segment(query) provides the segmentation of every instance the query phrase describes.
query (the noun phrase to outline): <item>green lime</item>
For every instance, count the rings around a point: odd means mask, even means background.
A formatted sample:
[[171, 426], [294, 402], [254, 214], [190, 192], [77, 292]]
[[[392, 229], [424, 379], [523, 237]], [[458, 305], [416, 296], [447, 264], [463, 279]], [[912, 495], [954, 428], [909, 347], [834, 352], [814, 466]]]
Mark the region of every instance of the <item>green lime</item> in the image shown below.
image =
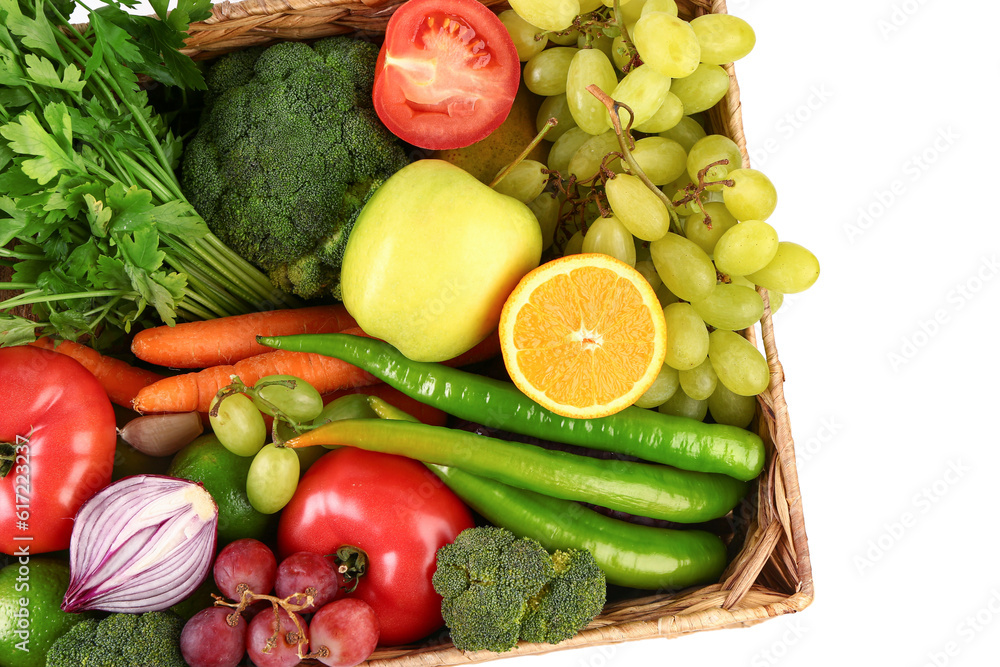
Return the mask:
[[54, 641], [88, 615], [65, 613], [59, 607], [69, 585], [70, 571], [67, 563], [46, 558], [28, 557], [26, 566], [16, 561], [0, 570], [0, 667], [44, 667], [47, 650]]
[[241, 538], [262, 539], [268, 527], [270, 517], [257, 511], [251, 506], [246, 493], [247, 476], [253, 457], [240, 457], [226, 449], [214, 435], [208, 434], [199, 437], [176, 454], [167, 470], [167, 475], [199, 482], [213, 497], [219, 508], [218, 544], [223, 545]]

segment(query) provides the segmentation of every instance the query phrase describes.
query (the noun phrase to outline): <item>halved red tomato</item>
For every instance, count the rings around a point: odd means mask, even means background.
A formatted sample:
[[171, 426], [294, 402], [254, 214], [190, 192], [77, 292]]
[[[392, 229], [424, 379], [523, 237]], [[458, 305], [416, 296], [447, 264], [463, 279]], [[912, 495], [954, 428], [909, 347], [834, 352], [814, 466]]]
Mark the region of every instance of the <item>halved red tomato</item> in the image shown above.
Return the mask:
[[373, 95], [374, 108], [385, 126], [402, 140], [421, 148], [440, 150], [464, 147], [483, 139], [506, 119], [516, 94], [520, 77], [520, 63], [513, 43], [505, 27], [496, 15], [477, 0], [409, 0], [398, 8], [387, 24], [385, 39], [377, 64]]

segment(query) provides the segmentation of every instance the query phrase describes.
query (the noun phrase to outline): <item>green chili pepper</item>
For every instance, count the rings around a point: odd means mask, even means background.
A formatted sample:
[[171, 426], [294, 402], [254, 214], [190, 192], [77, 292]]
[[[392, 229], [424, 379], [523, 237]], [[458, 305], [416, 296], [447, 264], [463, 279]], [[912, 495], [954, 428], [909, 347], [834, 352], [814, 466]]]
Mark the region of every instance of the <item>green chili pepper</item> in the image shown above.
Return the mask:
[[746, 495], [747, 483], [722, 475], [679, 470], [658, 464], [599, 459], [507, 441], [449, 428], [389, 419], [348, 419], [328, 423], [284, 443], [290, 448], [337, 444], [404, 456], [425, 462], [452, 466], [508, 484], [560, 498], [582, 501], [640, 516], [691, 524], [724, 516]]
[[439, 364], [409, 360], [389, 344], [375, 339], [347, 334], [300, 334], [280, 337], [258, 337], [259, 343], [275, 348], [322, 354], [340, 359], [364, 369], [388, 384], [417, 400], [429, 404], [457, 417], [495, 428], [552, 441], [625, 454], [687, 470], [725, 474], [744, 481], [755, 478], [764, 467], [765, 451], [761, 437], [738, 427], [704, 423], [691, 419], [663, 414], [653, 410], [631, 407], [610, 416], [593, 419], [578, 419], [562, 417], [542, 407], [521, 393], [514, 385]]
[[706, 531], [689, 529], [677, 530], [633, 524], [606, 516], [572, 501], [562, 500], [505, 485], [452, 467], [427, 465], [457, 496], [494, 525], [505, 527], [519, 536], [536, 539], [548, 550], [582, 548], [591, 551], [609, 583], [635, 588], [656, 590], [681, 587], [718, 581], [726, 565], [726, 549], [720, 537]]

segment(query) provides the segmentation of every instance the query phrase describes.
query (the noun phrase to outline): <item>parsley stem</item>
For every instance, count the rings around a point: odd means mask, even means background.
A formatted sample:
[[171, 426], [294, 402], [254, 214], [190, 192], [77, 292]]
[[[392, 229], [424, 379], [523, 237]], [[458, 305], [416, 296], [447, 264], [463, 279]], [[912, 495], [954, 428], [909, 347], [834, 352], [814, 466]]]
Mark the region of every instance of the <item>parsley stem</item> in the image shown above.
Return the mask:
[[116, 289], [114, 290], [97, 290], [85, 292], [65, 293], [45, 295], [35, 298], [43, 290], [33, 290], [12, 298], [0, 303], [0, 309], [7, 309], [22, 305], [41, 303], [64, 300], [118, 296], [133, 294], [133, 292], [125, 290]]

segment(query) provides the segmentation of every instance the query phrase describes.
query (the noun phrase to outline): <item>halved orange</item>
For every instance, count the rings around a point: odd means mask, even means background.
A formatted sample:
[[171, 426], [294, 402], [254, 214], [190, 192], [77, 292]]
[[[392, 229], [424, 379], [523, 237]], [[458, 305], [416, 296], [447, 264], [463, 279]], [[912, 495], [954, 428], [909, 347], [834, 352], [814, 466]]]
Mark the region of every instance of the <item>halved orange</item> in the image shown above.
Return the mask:
[[594, 418], [613, 414], [633, 404], [655, 380], [664, 362], [667, 331], [662, 309], [650, 284], [635, 268], [606, 254], [588, 253], [570, 255], [545, 263], [524, 276], [504, 303], [499, 326], [502, 354], [510, 377], [523, 393], [558, 415], [577, 418]]

